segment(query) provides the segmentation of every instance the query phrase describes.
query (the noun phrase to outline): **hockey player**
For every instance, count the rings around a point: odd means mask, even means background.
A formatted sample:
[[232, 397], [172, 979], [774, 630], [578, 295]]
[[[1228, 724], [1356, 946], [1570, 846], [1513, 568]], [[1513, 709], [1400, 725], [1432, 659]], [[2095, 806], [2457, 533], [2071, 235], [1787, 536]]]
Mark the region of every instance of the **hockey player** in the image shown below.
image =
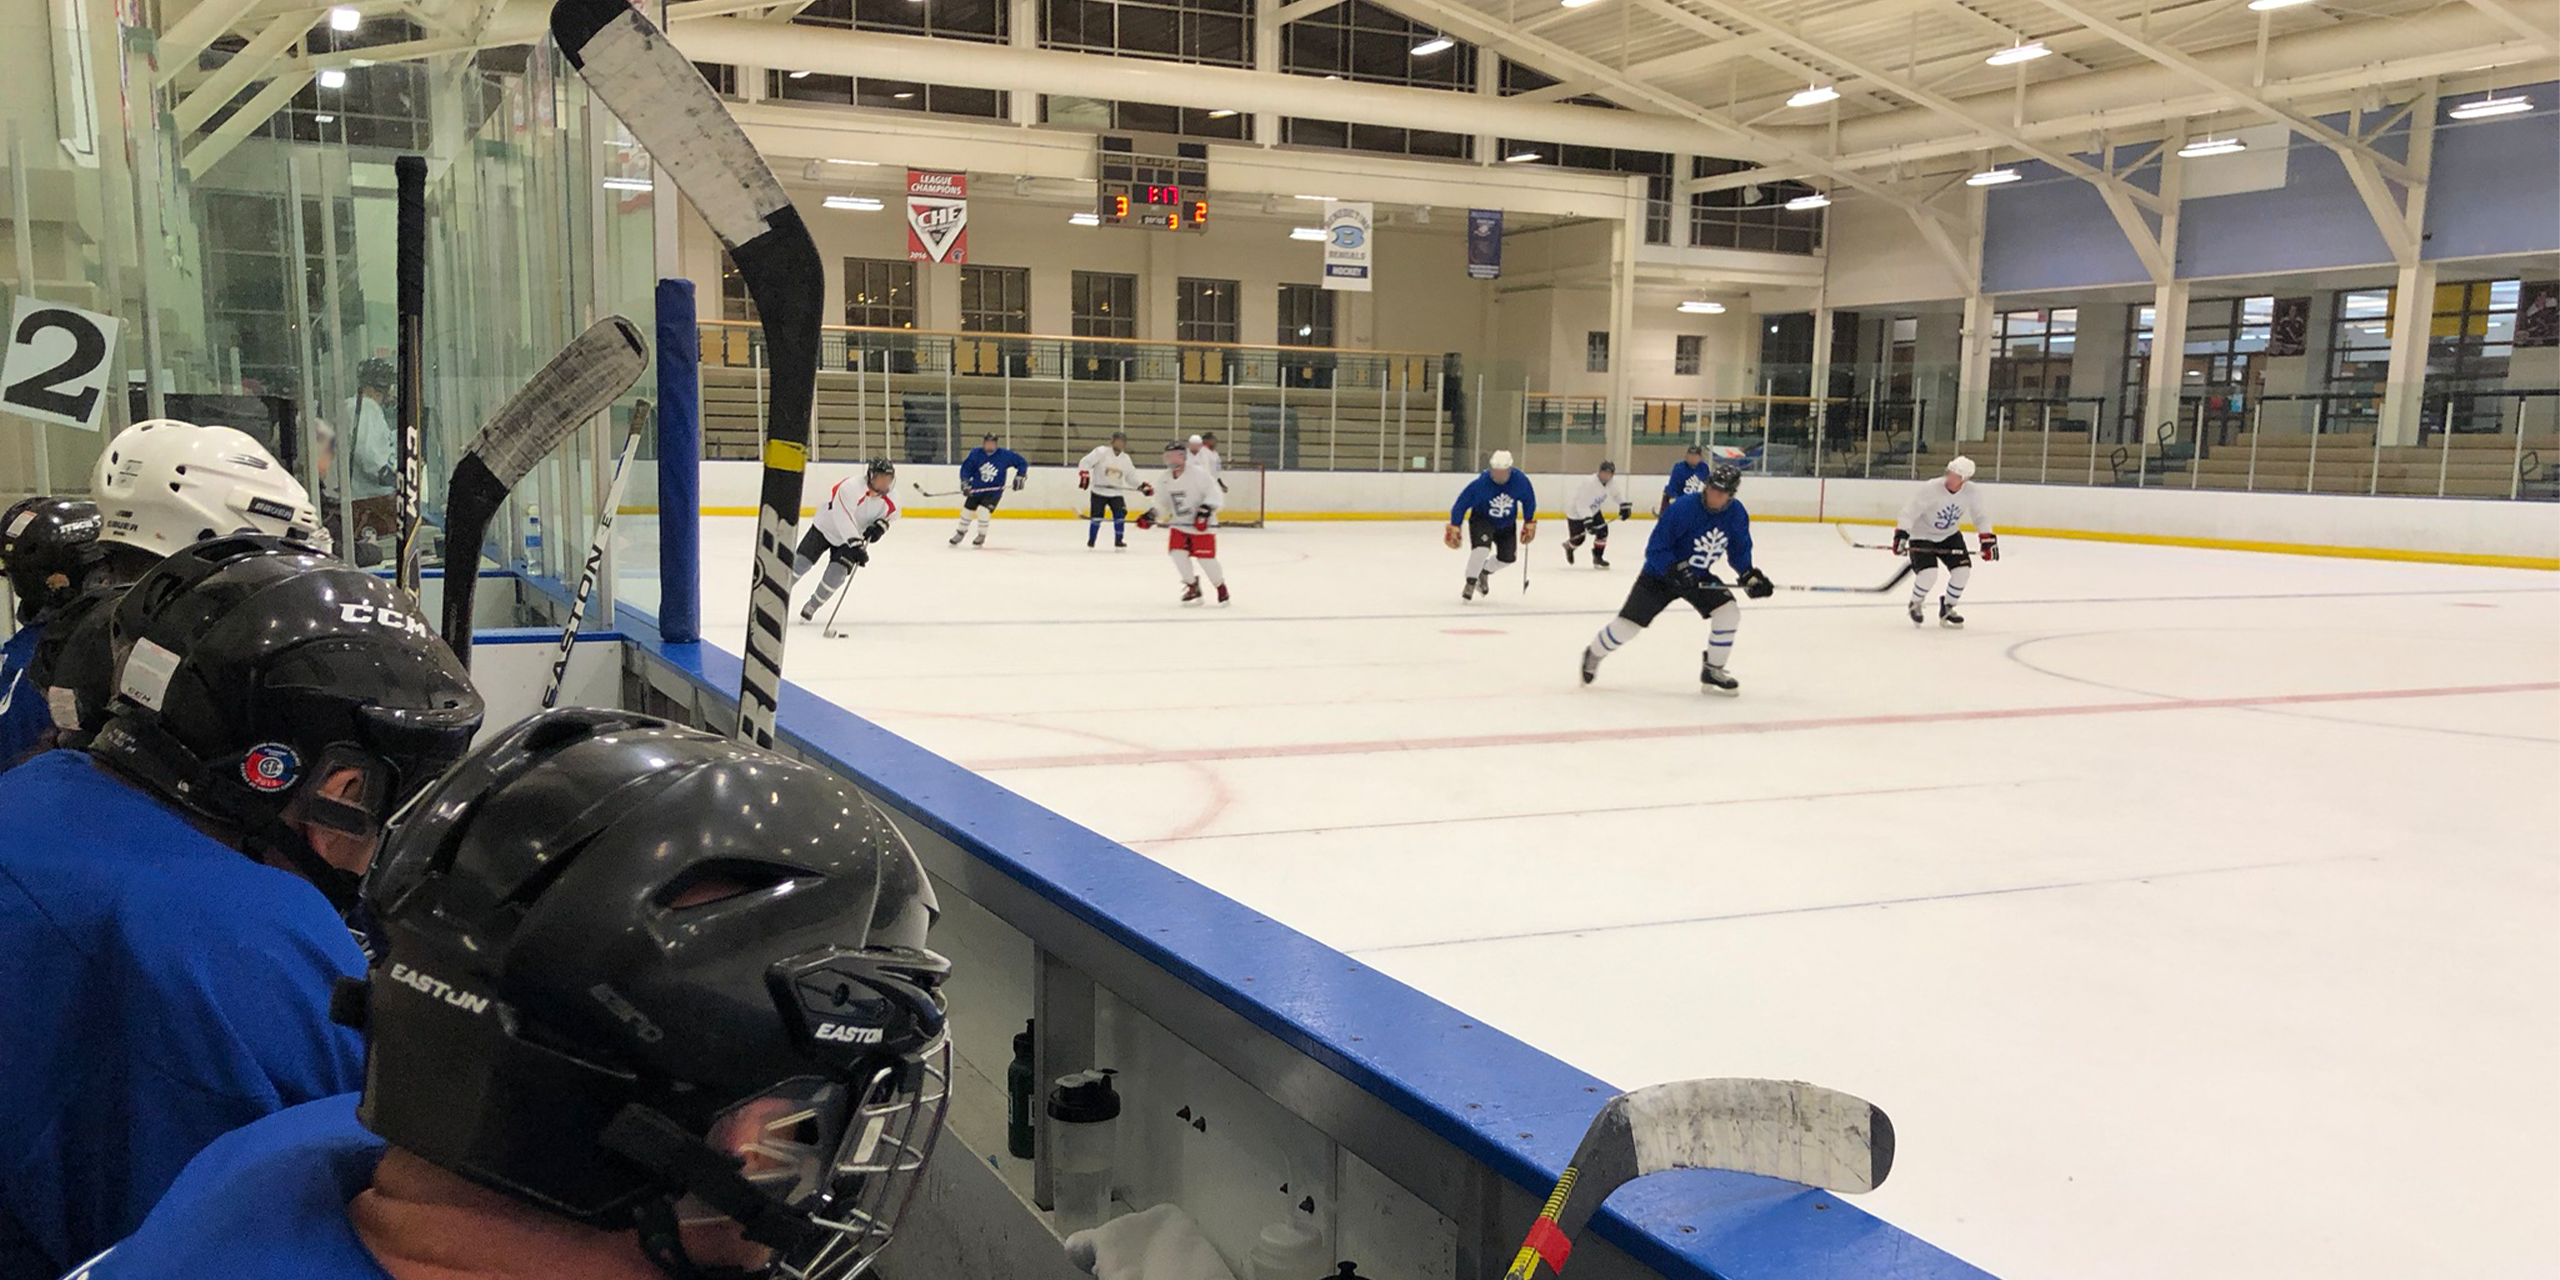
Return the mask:
[[1535, 540], [1536, 495], [1526, 475], [1515, 469], [1511, 453], [1498, 449], [1490, 456], [1488, 469], [1464, 487], [1453, 505], [1443, 540], [1451, 550], [1460, 547], [1462, 523], [1471, 549], [1461, 601], [1490, 593], [1493, 566], [1488, 564], [1489, 557], [1505, 567], [1518, 561], [1518, 545]]
[[1220, 502], [1220, 488], [1213, 473], [1192, 461], [1192, 455], [1179, 443], [1167, 445], [1163, 454], [1168, 476], [1155, 492], [1153, 503], [1137, 519], [1142, 531], [1162, 522], [1169, 531], [1168, 554], [1185, 587], [1179, 603], [1187, 606], [1200, 604], [1203, 598], [1199, 577], [1203, 572], [1215, 588], [1217, 604], [1228, 605], [1231, 596], [1216, 556], [1215, 512]]
[[1901, 511], [1894, 536], [1893, 551], [1909, 555], [1913, 570], [1913, 588], [1907, 611], [1914, 626], [1924, 625], [1924, 606], [1941, 564], [1948, 570], [1947, 585], [1937, 611], [1942, 627], [1961, 629], [1965, 623], [1957, 607], [1970, 577], [1971, 561], [1960, 526], [1970, 521], [1979, 535], [1981, 558], [1988, 563], [1999, 560], [1998, 544], [1982, 487], [1971, 482], [1977, 466], [1968, 456], [1952, 458], [1943, 477], [1924, 483]]
[[1574, 563], [1576, 549], [1587, 540], [1592, 541], [1592, 566], [1598, 569], [1610, 568], [1606, 555], [1609, 520], [1605, 509], [1614, 498], [1618, 509], [1618, 520], [1632, 519], [1632, 505], [1617, 488], [1615, 463], [1602, 461], [1593, 477], [1580, 483], [1568, 504], [1568, 537], [1563, 551], [1568, 564]]
[[1581, 683], [1593, 683], [1602, 659], [1638, 636], [1673, 600], [1685, 601], [1710, 622], [1710, 644], [1704, 652], [1700, 677], [1702, 691], [1737, 694], [1739, 683], [1726, 668], [1741, 612], [1730, 589], [1713, 573], [1716, 562], [1723, 558], [1735, 568], [1743, 594], [1756, 600], [1773, 594], [1774, 585], [1753, 561], [1748, 512], [1735, 496], [1742, 478], [1737, 467], [1721, 464], [1712, 469], [1697, 496], [1673, 499], [1650, 536], [1642, 569], [1618, 615], [1587, 645], [1580, 667]]
[[0, 770], [5, 770], [48, 743], [55, 727], [42, 689], [30, 676], [30, 666], [48, 624], [88, 588], [106, 556], [96, 541], [101, 522], [96, 506], [85, 501], [35, 496], [19, 501], [0, 516], [0, 571], [5, 573], [15, 599], [18, 629], [0, 648]]
[[1691, 444], [1686, 450], [1684, 459], [1672, 467], [1657, 506], [1657, 513], [1667, 510], [1674, 501], [1680, 497], [1701, 492], [1706, 488], [1712, 472], [1700, 445]]
[[113, 606], [128, 586], [167, 555], [203, 539], [235, 533], [273, 534], [327, 549], [330, 541], [303, 487], [251, 436], [232, 428], [156, 418], [132, 425], [110, 442], [93, 471], [91, 489], [103, 518], [98, 540], [104, 558], [89, 590], [63, 607], [38, 646], [31, 676], [44, 693], [64, 746], [83, 746], [102, 722], [114, 689], [115, 656], [108, 635]]
[[[174, 553], [130, 589], [117, 608], [116, 634], [126, 653], [113, 711], [90, 752], [48, 751], [0, 777], [0, 812], [28, 820], [0, 824], [0, 973], [6, 973], [13, 1017], [1, 1061], [0, 1277], [56, 1277], [132, 1230], [187, 1161], [211, 1139], [271, 1112], [357, 1087], [362, 1067], [358, 1039], [326, 1020], [332, 982], [362, 972], [363, 957], [340, 919], [392, 813], [465, 752], [482, 719], [482, 704], [452, 653], [419, 619], [416, 601], [386, 581], [287, 541], [242, 536], [203, 542]], [[602, 793], [577, 793], [568, 813]]]
[[371, 1280], [474, 1276], [484, 1280], [702, 1280], [706, 1277], [842, 1280], [866, 1271], [894, 1235], [942, 1121], [951, 1072], [943, 958], [925, 947], [938, 907], [919, 861], [886, 819], [844, 781], [811, 765], [628, 712], [566, 708], [524, 721], [463, 762], [391, 839], [365, 893], [379, 956], [368, 983], [351, 985], [339, 1008], [364, 1030], [363, 1091], [276, 1113], [217, 1142], [190, 1166], [138, 1232], [82, 1270], [83, 1280]]
[[1218, 439], [1214, 430], [1195, 435], [1190, 438], [1192, 464], [1204, 468], [1214, 480], [1220, 477], [1223, 467], [1223, 459], [1217, 447]]
[[884, 458], [868, 461], [862, 483], [852, 494], [844, 492], [849, 481], [838, 481], [802, 536], [794, 553], [794, 582], [803, 576], [821, 554], [827, 555], [828, 565], [814, 593], [798, 613], [801, 621], [812, 621], [820, 607], [847, 582], [854, 571], [869, 564], [869, 546], [881, 540], [900, 514], [892, 492], [895, 482], [895, 466]]
[[1006, 477], [1010, 472], [1010, 488], [1019, 491], [1027, 481], [1028, 463], [1017, 453], [1001, 445], [996, 434], [984, 434], [981, 445], [964, 458], [959, 469], [966, 502], [949, 545], [957, 546], [968, 533], [974, 517], [978, 527], [972, 546], [984, 546], [993, 516], [1007, 488]]
[[1152, 497], [1154, 487], [1140, 481], [1137, 465], [1126, 452], [1126, 433], [1114, 431], [1107, 444], [1095, 447], [1079, 463], [1078, 484], [1089, 493], [1088, 549], [1096, 546], [1103, 516], [1108, 512], [1112, 518], [1116, 549], [1126, 549], [1125, 532], [1128, 494], [1133, 491]]

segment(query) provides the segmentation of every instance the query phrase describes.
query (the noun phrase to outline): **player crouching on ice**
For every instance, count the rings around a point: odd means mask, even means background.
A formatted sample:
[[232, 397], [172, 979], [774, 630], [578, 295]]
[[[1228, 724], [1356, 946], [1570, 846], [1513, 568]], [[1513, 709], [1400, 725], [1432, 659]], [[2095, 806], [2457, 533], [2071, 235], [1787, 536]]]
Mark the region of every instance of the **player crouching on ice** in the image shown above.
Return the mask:
[[823, 551], [829, 562], [815, 592], [799, 612], [800, 621], [811, 621], [829, 598], [847, 582], [855, 570], [869, 565], [869, 546], [883, 538], [900, 513], [891, 492], [895, 482], [894, 465], [883, 458], [867, 462], [863, 484], [854, 496], [842, 492], [847, 481], [838, 481], [798, 542], [793, 559], [794, 582], [803, 576]]
[[1704, 654], [1700, 678], [1703, 690], [1735, 694], [1739, 683], [1725, 668], [1739, 623], [1739, 603], [1712, 571], [1719, 557], [1731, 561], [1744, 594], [1755, 599], [1768, 597], [1776, 588], [1753, 563], [1748, 511], [1734, 496], [1741, 479], [1738, 468], [1718, 463], [1696, 496], [1671, 499], [1649, 540], [1642, 569], [1618, 615], [1588, 645], [1581, 661], [1581, 681], [1592, 684], [1602, 659], [1635, 638], [1674, 600], [1685, 600], [1710, 622], [1710, 643]]
[[1186, 587], [1179, 603], [1194, 606], [1203, 600], [1198, 573], [1205, 573], [1216, 590], [1217, 603], [1225, 606], [1231, 599], [1216, 553], [1215, 514], [1221, 492], [1213, 471], [1192, 461], [1183, 443], [1167, 444], [1163, 455], [1169, 475], [1154, 494], [1154, 502], [1137, 519], [1142, 531], [1162, 522], [1169, 530], [1169, 557]]
[[1957, 607], [1970, 577], [1971, 561], [1960, 527], [1969, 521], [1978, 532], [1982, 560], [1993, 563], [1999, 559], [1998, 545], [1982, 486], [1971, 483], [1976, 467], [1971, 458], [1960, 456], [1952, 459], [1943, 478], [1924, 483], [1901, 512], [1894, 535], [1893, 552], [1908, 555], [1914, 571], [1908, 615], [1915, 626], [1924, 625], [1924, 606], [1941, 564], [1948, 569], [1947, 586], [1939, 607], [1939, 620], [1944, 627], [1961, 629], [1965, 623]]
[[1518, 561], [1518, 545], [1534, 541], [1537, 496], [1528, 478], [1514, 467], [1511, 453], [1498, 450], [1490, 456], [1488, 469], [1463, 488], [1451, 510], [1443, 541], [1452, 550], [1459, 548], [1462, 521], [1471, 547], [1462, 601], [1490, 593], [1492, 568], [1487, 562], [1490, 557], [1506, 567]]
[[1621, 522], [1632, 518], [1632, 506], [1616, 488], [1616, 471], [1613, 462], [1602, 461], [1594, 475], [1576, 488], [1568, 504], [1568, 537], [1563, 549], [1567, 564], [1574, 563], [1576, 550], [1588, 539], [1592, 544], [1592, 566], [1597, 569], [1611, 568], [1606, 558], [1609, 520], [1605, 508], [1615, 496]]

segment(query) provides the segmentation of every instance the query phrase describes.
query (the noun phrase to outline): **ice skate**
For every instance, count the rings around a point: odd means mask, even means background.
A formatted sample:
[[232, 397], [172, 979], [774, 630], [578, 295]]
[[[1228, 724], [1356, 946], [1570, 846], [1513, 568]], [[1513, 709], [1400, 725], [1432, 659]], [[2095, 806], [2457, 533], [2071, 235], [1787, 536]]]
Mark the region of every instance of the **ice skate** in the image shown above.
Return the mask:
[[1595, 547], [1592, 558], [1592, 566], [1597, 569], [1607, 569], [1612, 567], [1605, 558], [1605, 552]]
[[1730, 695], [1738, 694], [1739, 681], [1722, 667], [1709, 663], [1703, 663], [1700, 676], [1702, 691]]
[[1477, 578], [1470, 576], [1465, 581], [1462, 591], [1462, 602], [1471, 600], [1475, 597], [1479, 590]]
[[1231, 599], [1229, 589], [1226, 585], [1221, 584], [1217, 586], [1216, 602], [1222, 606], [1229, 604]]
[[1952, 602], [1941, 600], [1938, 618], [1942, 626], [1951, 629], [1963, 629], [1965, 621]]
[[955, 531], [948, 541], [948, 545], [956, 547], [961, 543], [966, 536], [967, 532], [965, 526], [961, 530]]
[[1908, 605], [1907, 613], [1914, 627], [1925, 625], [1922, 600], [1915, 598]]
[[1580, 668], [1581, 683], [1586, 686], [1594, 683], [1603, 656], [1586, 647], [1581, 659]]
[[798, 611], [798, 619], [803, 622], [810, 622], [815, 620], [815, 614], [818, 607], [819, 601], [814, 597]]
[[986, 531], [980, 531], [971, 542], [972, 547], [982, 547], [986, 544], [987, 535]]
[[1489, 567], [1477, 576], [1475, 587], [1477, 593], [1490, 597], [1491, 590], [1491, 577], [1492, 571]]
[[1195, 581], [1186, 585], [1179, 603], [1185, 606], [1196, 606], [1202, 602], [1203, 594], [1199, 583]]
[[1569, 540], [1564, 544], [1564, 554], [1569, 565], [1576, 563], [1576, 542]]

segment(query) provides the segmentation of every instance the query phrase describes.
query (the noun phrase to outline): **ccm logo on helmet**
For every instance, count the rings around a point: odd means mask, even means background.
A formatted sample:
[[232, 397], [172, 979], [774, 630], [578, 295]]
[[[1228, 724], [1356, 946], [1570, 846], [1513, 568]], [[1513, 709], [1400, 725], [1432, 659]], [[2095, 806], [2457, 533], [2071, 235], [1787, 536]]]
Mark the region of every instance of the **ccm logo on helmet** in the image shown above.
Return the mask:
[[402, 611], [358, 602], [340, 604], [341, 620], [351, 625], [373, 624], [419, 636], [430, 635], [428, 627], [418, 618]]
[[814, 1038], [821, 1042], [832, 1042], [856, 1044], [878, 1044], [883, 1042], [883, 1030], [875, 1027], [864, 1027], [832, 1022], [819, 1024]]
[[490, 1006], [489, 998], [461, 990], [444, 981], [425, 974], [401, 963], [393, 963], [388, 974], [392, 981], [475, 1015], [484, 1014]]

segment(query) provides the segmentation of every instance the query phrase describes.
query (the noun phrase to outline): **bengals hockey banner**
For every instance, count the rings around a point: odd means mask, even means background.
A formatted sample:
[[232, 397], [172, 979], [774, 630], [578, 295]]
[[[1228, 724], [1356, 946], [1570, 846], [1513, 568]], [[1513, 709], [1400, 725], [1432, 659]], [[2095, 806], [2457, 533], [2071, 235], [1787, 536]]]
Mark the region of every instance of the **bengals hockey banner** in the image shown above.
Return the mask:
[[2560, 347], [2560, 281], [2528, 281], [2521, 284], [2517, 314], [2513, 334], [2513, 346], [2519, 348]]
[[1327, 290], [1368, 292], [1372, 289], [1372, 250], [1373, 206], [1368, 203], [1327, 201], [1325, 209], [1322, 287]]
[[965, 263], [967, 259], [967, 181], [965, 173], [910, 170], [908, 174], [907, 216], [910, 260], [939, 263]]
[[1477, 280], [1498, 279], [1501, 274], [1503, 229], [1503, 214], [1502, 210], [1470, 209], [1468, 213], [1468, 277]]

